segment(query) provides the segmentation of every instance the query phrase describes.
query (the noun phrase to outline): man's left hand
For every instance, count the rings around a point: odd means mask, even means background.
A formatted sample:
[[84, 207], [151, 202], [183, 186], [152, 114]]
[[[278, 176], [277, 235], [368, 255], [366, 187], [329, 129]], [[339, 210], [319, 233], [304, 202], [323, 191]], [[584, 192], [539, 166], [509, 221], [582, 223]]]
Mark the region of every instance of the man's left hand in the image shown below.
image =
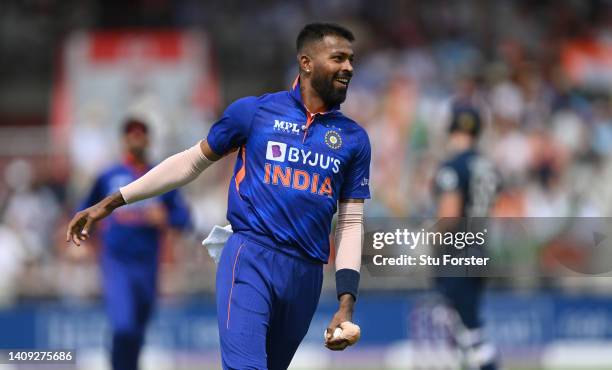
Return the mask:
[[340, 297], [340, 302], [338, 311], [335, 314], [329, 324], [324, 334], [325, 345], [329, 350], [339, 351], [343, 350], [350, 345], [354, 344], [356, 341], [352, 342], [343, 336], [334, 337], [334, 332], [338, 328], [342, 330], [341, 324], [352, 321], [352, 317], [355, 301], [352, 295], [346, 294]]
[[144, 211], [145, 218], [148, 223], [153, 226], [162, 229], [166, 227], [168, 222], [168, 215], [166, 209], [162, 205], [158, 204], [154, 204], [146, 207]]

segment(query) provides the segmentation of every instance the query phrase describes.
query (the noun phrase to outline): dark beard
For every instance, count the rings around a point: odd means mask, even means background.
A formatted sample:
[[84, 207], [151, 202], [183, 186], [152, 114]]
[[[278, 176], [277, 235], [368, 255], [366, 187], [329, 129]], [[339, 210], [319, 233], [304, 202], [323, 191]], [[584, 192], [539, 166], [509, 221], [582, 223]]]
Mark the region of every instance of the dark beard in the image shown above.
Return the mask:
[[322, 75], [313, 74], [311, 82], [312, 87], [323, 101], [328, 109], [330, 109], [344, 102], [346, 98], [347, 88], [342, 89], [334, 87], [334, 78], [338, 77], [336, 75], [331, 79], [326, 78], [326, 76]]

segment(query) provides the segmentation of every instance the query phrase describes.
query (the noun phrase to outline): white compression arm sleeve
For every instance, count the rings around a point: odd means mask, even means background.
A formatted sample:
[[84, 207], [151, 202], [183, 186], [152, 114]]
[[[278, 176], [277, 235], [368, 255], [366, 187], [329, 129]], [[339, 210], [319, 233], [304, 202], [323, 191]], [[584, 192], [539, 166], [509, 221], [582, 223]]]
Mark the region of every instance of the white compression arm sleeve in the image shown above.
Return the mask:
[[159, 195], [186, 184], [198, 177], [200, 173], [213, 163], [203, 154], [199, 143], [182, 152], [176, 154], [166, 159], [138, 179], [119, 189], [122, 196], [127, 204]]
[[361, 265], [363, 226], [364, 203], [355, 203], [341, 202], [339, 206], [338, 215], [338, 220], [335, 235], [335, 243], [337, 252], [336, 261], [336, 271], [343, 269], [351, 269], [359, 272]]

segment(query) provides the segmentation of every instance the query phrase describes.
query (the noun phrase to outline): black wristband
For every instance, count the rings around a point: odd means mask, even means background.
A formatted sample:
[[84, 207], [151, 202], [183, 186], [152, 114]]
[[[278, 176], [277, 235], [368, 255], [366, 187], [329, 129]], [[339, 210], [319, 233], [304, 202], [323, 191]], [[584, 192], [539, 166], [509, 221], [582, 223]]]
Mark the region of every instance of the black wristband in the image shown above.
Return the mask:
[[358, 271], [350, 269], [341, 269], [336, 272], [335, 276], [336, 278], [336, 287], [338, 300], [342, 294], [351, 294], [356, 301], [358, 297], [358, 291], [360, 278], [360, 274]]

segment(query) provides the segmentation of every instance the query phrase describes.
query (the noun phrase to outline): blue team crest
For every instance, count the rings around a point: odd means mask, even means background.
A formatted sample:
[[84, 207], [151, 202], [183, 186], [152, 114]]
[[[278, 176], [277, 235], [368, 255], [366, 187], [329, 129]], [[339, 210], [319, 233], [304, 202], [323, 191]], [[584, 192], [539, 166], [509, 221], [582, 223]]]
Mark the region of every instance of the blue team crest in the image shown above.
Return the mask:
[[326, 144], [332, 149], [339, 149], [342, 145], [342, 139], [338, 132], [334, 130], [330, 130], [326, 132], [324, 139]]

